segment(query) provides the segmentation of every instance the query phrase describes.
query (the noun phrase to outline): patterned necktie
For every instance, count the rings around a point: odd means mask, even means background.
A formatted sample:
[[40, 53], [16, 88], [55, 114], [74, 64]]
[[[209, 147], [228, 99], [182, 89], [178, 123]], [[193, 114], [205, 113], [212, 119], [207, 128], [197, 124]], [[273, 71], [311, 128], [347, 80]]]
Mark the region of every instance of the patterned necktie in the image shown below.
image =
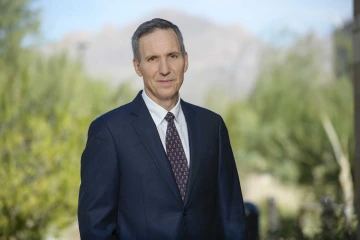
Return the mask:
[[185, 196], [186, 188], [189, 172], [188, 165], [185, 153], [177, 130], [174, 121], [175, 117], [172, 113], [168, 112], [165, 118], [168, 122], [166, 134], [166, 150], [168, 158], [178, 186], [182, 200], [184, 201]]

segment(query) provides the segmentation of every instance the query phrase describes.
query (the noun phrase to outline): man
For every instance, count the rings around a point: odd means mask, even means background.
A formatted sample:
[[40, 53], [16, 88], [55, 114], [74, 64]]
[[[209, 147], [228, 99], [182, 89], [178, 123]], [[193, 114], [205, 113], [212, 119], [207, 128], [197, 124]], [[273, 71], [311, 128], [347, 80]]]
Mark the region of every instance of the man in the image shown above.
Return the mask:
[[163, 19], [154, 19], [140, 25], [132, 37], [132, 44], [134, 56], [133, 64], [136, 72], [144, 80], [144, 91], [140, 92], [132, 102], [109, 112], [98, 118], [90, 125], [87, 144], [81, 159], [81, 182], [78, 214], [81, 239], [154, 239], [159, 240], [174, 239], [248, 239], [242, 196], [235, 163], [226, 127], [221, 117], [213, 112], [190, 104], [180, 100], [179, 93], [188, 65], [188, 56], [185, 50], [182, 36], [177, 26]]

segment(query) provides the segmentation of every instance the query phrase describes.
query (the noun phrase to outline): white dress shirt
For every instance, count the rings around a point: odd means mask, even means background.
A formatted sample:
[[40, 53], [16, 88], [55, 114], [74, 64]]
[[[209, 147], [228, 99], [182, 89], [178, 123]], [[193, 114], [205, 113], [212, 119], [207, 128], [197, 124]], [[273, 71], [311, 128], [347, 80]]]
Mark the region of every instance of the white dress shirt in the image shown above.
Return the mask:
[[[143, 90], [142, 95], [144, 101], [157, 128], [161, 141], [166, 153], [166, 132], [168, 123], [165, 119], [166, 114], [167, 116], [168, 111], [156, 103], [146, 94], [145, 90]], [[189, 168], [190, 166], [190, 160], [189, 141], [187, 125], [185, 117], [181, 107], [180, 101], [180, 97], [175, 107], [169, 111], [174, 114], [175, 118], [174, 122], [177, 130], [179, 134], [184, 150]]]

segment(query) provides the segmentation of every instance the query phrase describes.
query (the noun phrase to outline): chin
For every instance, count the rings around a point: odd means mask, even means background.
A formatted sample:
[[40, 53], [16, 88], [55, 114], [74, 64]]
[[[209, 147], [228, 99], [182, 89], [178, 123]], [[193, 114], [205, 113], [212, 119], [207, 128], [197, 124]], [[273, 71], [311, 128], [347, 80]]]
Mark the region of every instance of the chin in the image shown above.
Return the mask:
[[177, 96], [177, 94], [175, 93], [162, 93], [164, 94], [160, 94], [158, 95], [159, 99], [166, 100], [170, 100]]
[[159, 98], [163, 100], [171, 100], [172, 99], [177, 95], [175, 94], [171, 95], [160, 95]]
[[171, 88], [173, 89], [161, 89], [159, 92], [159, 96], [162, 98], [166, 99], [170, 99], [178, 95], [179, 91], [175, 89]]

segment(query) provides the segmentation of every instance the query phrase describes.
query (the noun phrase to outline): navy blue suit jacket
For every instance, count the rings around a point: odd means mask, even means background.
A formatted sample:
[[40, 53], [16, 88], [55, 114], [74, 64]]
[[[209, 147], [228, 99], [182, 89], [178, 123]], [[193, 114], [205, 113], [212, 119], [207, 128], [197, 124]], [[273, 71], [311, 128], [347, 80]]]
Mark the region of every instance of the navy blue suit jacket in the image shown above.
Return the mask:
[[248, 239], [243, 200], [235, 163], [226, 127], [220, 116], [208, 110], [181, 101], [181, 106], [187, 122], [190, 146], [190, 172], [184, 203], [182, 200], [165, 151], [161, 142], [157, 129], [143, 100], [140, 92], [132, 102], [111, 111], [94, 120], [89, 128], [88, 139], [81, 161], [81, 181], [78, 212], [78, 218], [81, 238], [93, 240], [128, 239], [154, 239], [158, 240], [195, 239]]

